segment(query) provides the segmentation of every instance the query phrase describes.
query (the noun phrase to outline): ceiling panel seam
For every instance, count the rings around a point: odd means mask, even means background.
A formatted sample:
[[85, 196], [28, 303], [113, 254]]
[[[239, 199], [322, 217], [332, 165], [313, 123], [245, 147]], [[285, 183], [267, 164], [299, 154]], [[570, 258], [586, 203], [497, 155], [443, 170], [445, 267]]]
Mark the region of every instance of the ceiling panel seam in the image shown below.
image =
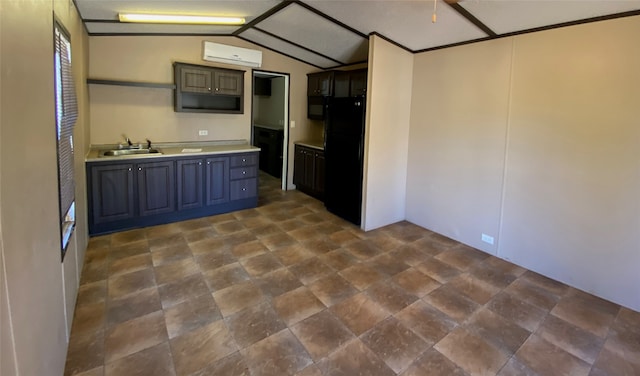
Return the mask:
[[325, 55], [309, 48], [296, 43], [281, 37], [265, 30], [255, 26], [252, 28], [267, 35], [280, 40], [307, 51], [324, 58], [332, 61], [338, 64], [344, 65], [345, 63], [334, 58]]
[[238, 35], [261, 22], [276, 13], [292, 4], [294, 2], [291, 0], [285, 0], [260, 15], [248, 23], [244, 25], [234, 32], [232, 35]]
[[240, 39], [261, 47], [279, 54], [290, 58], [303, 63], [310, 65], [319, 69], [325, 69], [317, 65], [293, 56], [274, 49], [257, 42], [251, 40], [240, 35], [236, 35], [238, 36], [232, 36]]
[[401, 44], [382, 34], [376, 31], [374, 31], [368, 34], [370, 35], [368, 36], [375, 35], [388, 42], [408, 52], [414, 53], [416, 51], [414, 51], [407, 47]]
[[294, 3], [316, 14], [316, 15], [320, 16], [333, 23], [365, 39], [369, 39], [367, 35], [357, 30], [334, 18], [303, 2], [298, 0], [294, 0], [293, 3]]

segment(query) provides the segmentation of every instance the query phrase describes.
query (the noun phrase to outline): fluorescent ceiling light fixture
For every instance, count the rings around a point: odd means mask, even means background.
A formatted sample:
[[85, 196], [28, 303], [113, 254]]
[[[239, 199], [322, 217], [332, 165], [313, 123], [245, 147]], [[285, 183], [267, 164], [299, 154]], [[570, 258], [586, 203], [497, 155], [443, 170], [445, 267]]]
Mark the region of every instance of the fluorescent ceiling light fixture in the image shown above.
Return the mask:
[[187, 24], [205, 24], [228, 25], [241, 25], [245, 23], [245, 19], [240, 17], [207, 16], [185, 15], [152, 14], [151, 14], [119, 14], [119, 18], [120, 22], [149, 23], [164, 23]]

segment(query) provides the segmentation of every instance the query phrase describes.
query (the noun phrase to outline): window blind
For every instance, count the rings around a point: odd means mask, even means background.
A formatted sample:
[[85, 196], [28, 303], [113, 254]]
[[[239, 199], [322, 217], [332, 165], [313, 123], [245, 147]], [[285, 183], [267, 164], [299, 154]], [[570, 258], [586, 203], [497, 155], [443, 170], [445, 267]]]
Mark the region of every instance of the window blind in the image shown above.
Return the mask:
[[57, 138], [58, 168], [60, 211], [63, 250], [65, 249], [75, 222], [75, 197], [73, 131], [78, 115], [78, 111], [76, 95], [72, 72], [70, 39], [64, 30], [56, 22], [55, 33], [55, 72], [56, 94], [56, 116]]

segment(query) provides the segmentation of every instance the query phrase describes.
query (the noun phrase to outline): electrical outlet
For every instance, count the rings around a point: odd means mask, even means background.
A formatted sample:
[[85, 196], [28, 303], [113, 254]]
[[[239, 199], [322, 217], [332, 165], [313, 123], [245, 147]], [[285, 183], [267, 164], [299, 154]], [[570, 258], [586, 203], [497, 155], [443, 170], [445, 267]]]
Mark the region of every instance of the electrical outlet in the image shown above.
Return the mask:
[[491, 236], [487, 235], [483, 233], [481, 236], [481, 240], [486, 243], [493, 245], [494, 243], [494, 238]]
[[208, 130], [199, 130], [198, 135], [201, 136], [207, 136], [208, 134]]
[[291, 122], [290, 120], [290, 128], [295, 128], [296, 126], [296, 122], [292, 120]]

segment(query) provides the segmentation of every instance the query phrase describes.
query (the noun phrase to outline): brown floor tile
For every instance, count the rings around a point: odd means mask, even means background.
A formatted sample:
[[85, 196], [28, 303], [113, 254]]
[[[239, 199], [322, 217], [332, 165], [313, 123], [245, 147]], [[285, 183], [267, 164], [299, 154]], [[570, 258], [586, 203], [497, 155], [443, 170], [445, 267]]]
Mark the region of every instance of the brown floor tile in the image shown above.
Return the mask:
[[560, 282], [553, 280], [535, 272], [531, 271], [527, 271], [522, 274], [521, 278], [538, 286], [558, 296], [563, 296], [569, 291], [570, 287]]
[[146, 235], [144, 229], [137, 229], [115, 233], [111, 235], [111, 246], [113, 247], [142, 240], [146, 240]]
[[142, 270], [117, 276], [108, 280], [108, 298], [113, 299], [120, 298], [132, 293], [151, 287], [155, 287], [156, 283], [154, 273], [152, 268], [148, 268]]
[[410, 266], [399, 259], [394, 257], [387, 253], [385, 253], [374, 257], [370, 259], [366, 262], [366, 265], [375, 270], [386, 276], [390, 277], [409, 269]]
[[317, 224], [322, 222], [326, 219], [320, 215], [316, 213], [311, 213], [305, 215], [299, 216], [300, 219], [304, 222], [305, 222], [309, 224]]
[[439, 287], [441, 284], [437, 281], [426, 275], [414, 268], [411, 268], [395, 275], [392, 279], [396, 284], [408, 292], [419, 297], [422, 297]]
[[461, 244], [444, 251], [433, 257], [456, 268], [461, 271], [465, 271], [486, 259], [489, 255], [485, 253], [467, 246]]
[[461, 323], [473, 314], [481, 306], [460, 294], [454, 289], [444, 284], [443, 286], [435, 290], [423, 298], [424, 301], [447, 315], [459, 323]]
[[374, 301], [386, 309], [389, 313], [394, 314], [408, 306], [418, 299], [416, 297], [406, 292], [395, 285], [387, 281], [382, 281], [373, 285], [368, 289], [366, 290], [366, 294]]
[[359, 293], [331, 307], [331, 310], [354, 334], [359, 335], [370, 329], [378, 323], [388, 317], [389, 313], [362, 293]]
[[560, 299], [558, 296], [536, 285], [522, 279], [518, 279], [508, 286], [504, 291], [509, 293], [543, 310], [548, 311], [552, 309]]
[[454, 288], [456, 292], [461, 294], [481, 305], [486, 303], [495, 295], [500, 291], [500, 289], [484, 282], [466, 273], [464, 273], [447, 283], [447, 286]]
[[[168, 248], [181, 248], [186, 247], [187, 243], [181, 231], [177, 233], [169, 234], [151, 239], [148, 240], [149, 245], [149, 249], [153, 252], [161, 249]], [[175, 226], [179, 226], [178, 222]]]
[[388, 252], [396, 250], [405, 245], [406, 243], [393, 237], [386, 233], [379, 236], [375, 236], [370, 239], [376, 246], [384, 252]]
[[75, 335], [79, 335], [92, 332], [95, 332], [104, 328], [105, 324], [106, 313], [105, 312], [106, 302], [102, 301], [102, 302], [83, 304], [77, 304], [75, 311], [72, 326], [72, 333]]
[[296, 264], [289, 267], [289, 269], [303, 284], [308, 285], [314, 282], [323, 277], [333, 273], [333, 269], [332, 269], [327, 265], [319, 260], [317, 257], [313, 257], [300, 262]]
[[326, 238], [321, 237], [319, 238], [315, 238], [307, 240], [301, 243], [305, 249], [319, 256], [340, 248], [338, 244]]
[[324, 305], [308, 288], [303, 286], [274, 298], [273, 301], [274, 307], [282, 319], [290, 326], [324, 309]]
[[324, 357], [354, 337], [348, 329], [333, 315], [330, 312], [325, 310], [310, 317], [294, 325], [291, 330], [304, 346], [314, 360], [318, 360]]
[[219, 238], [223, 243], [231, 247], [240, 244], [250, 242], [257, 239], [257, 238], [252, 232], [245, 230], [226, 235]]
[[235, 263], [228, 264], [219, 268], [202, 273], [204, 279], [211, 291], [217, 291], [250, 279], [250, 277], [239, 263], [235, 262]]
[[238, 232], [243, 231], [245, 228], [241, 222], [236, 220], [232, 220], [234, 221], [230, 221], [217, 224], [213, 225], [213, 227], [217, 233], [222, 234], [230, 234]]
[[264, 297], [260, 289], [251, 282], [247, 281], [239, 284], [236, 284], [227, 288], [214, 292], [213, 295], [217, 305], [224, 317], [227, 317], [241, 310], [259, 303]]
[[356, 257], [361, 260], [366, 260], [382, 253], [382, 250], [377, 247], [374, 243], [369, 240], [360, 240], [352, 242], [342, 247], [351, 253]]
[[263, 245], [259, 240], [256, 240], [251, 242], [239, 244], [233, 247], [231, 252], [236, 258], [241, 259], [247, 258], [263, 254], [269, 251], [268, 248]]
[[110, 326], [142, 316], [162, 309], [160, 298], [157, 288], [153, 287], [131, 294], [119, 299], [111, 299], [107, 302], [106, 319], [107, 325]]
[[302, 286], [302, 284], [297, 277], [292, 274], [287, 268], [281, 268], [263, 275], [259, 278], [256, 279], [256, 284], [260, 287], [264, 294], [273, 298], [295, 289]]
[[577, 327], [567, 322], [552, 315], [548, 315], [544, 322], [539, 327], [536, 334], [550, 343], [579, 358], [590, 364], [592, 364], [596, 359], [605, 340], [593, 334]]
[[156, 345], [167, 340], [167, 334], [163, 314], [161, 310], [153, 313], [116, 325], [108, 329], [105, 335], [105, 364], [127, 356]]
[[550, 313], [569, 322], [602, 338], [606, 337], [610, 326], [613, 322], [618, 312], [619, 307], [612, 304], [601, 299], [576, 291], [575, 295], [564, 297], [555, 307]]
[[158, 285], [175, 282], [180, 280], [188, 276], [190, 276], [200, 272], [200, 268], [193, 258], [187, 258], [160, 265], [154, 268], [156, 280]]
[[96, 368], [104, 364], [104, 330], [92, 332], [83, 335], [75, 332], [72, 332], [68, 348], [64, 375], [73, 375]]
[[517, 276], [501, 270], [491, 265], [489, 260], [500, 260], [494, 257], [490, 257], [487, 261], [476, 265], [468, 271], [469, 275], [476, 279], [497, 289], [503, 289], [517, 279]]
[[621, 375], [640, 375], [640, 362], [638, 359], [637, 353], [631, 353], [628, 355], [621, 355], [617, 352], [610, 349], [608, 345], [605, 346], [600, 353], [596, 361], [593, 365], [591, 375], [598, 376]]
[[355, 287], [361, 291], [367, 289], [368, 287], [384, 278], [384, 276], [380, 273], [375, 270], [370, 268], [363, 264], [357, 264], [339, 272], [340, 275], [348, 281]]
[[409, 367], [414, 360], [429, 347], [428, 344], [401, 323], [400, 321], [393, 317], [389, 317], [378, 324], [361, 337], [362, 342], [366, 345], [393, 370], [398, 373]]
[[358, 263], [358, 259], [354, 257], [351, 253], [341, 249], [337, 249], [319, 256], [318, 255], [319, 260], [325, 263], [334, 269], [338, 271], [345, 269]]
[[423, 376], [427, 375], [432, 376], [464, 376], [467, 374], [454, 363], [437, 351], [433, 349], [429, 349], [412, 364], [406, 371], [401, 374], [403, 376]]
[[172, 246], [166, 247], [156, 250], [151, 253], [151, 257], [153, 262], [153, 266], [157, 266], [184, 259], [190, 258], [193, 256], [189, 247], [186, 243], [178, 246]]
[[292, 237], [284, 233], [278, 233], [261, 238], [262, 243], [270, 250], [273, 251], [277, 250], [277, 249], [296, 244], [296, 240]]
[[170, 340], [171, 349], [177, 375], [187, 375], [203, 369], [213, 362], [223, 358], [237, 351], [237, 347], [230, 333], [222, 320], [219, 320]]
[[445, 283], [454, 278], [460, 274], [459, 270], [439, 260], [432, 258], [414, 267], [417, 268], [416, 269], [441, 283]]
[[203, 228], [199, 229], [193, 230], [182, 233], [187, 243], [192, 243], [204, 240], [213, 238], [217, 236], [217, 232], [212, 228]]
[[450, 248], [457, 243], [453, 240], [449, 239], [453, 242], [450, 244], [445, 244], [441, 242], [437, 241], [433, 239], [434, 234], [423, 238], [411, 243], [411, 245], [415, 246], [423, 252], [431, 256], [434, 256]]
[[316, 254], [306, 249], [300, 244], [295, 244], [293, 245], [284, 247], [277, 250], [272, 253], [273, 255], [277, 257], [282, 264], [286, 266], [290, 266], [312, 257]]
[[521, 362], [515, 357], [512, 357], [503, 367], [498, 374], [498, 376], [539, 376], [539, 374], [532, 370]]
[[465, 324], [467, 330], [476, 334], [499, 349], [508, 356], [513, 355], [527, 339], [531, 333], [527, 330], [507, 320], [487, 309], [482, 309], [475, 313]]
[[257, 277], [269, 272], [274, 271], [284, 266], [278, 261], [278, 259], [270, 253], [266, 253], [260, 255], [245, 259], [241, 259], [240, 262], [249, 275], [253, 277]]
[[287, 232], [287, 234], [299, 242], [304, 242], [324, 235], [320, 233], [314, 228], [309, 226], [302, 226]]
[[183, 233], [189, 231], [197, 230], [211, 227], [211, 222], [204, 218], [198, 218], [179, 222], [176, 223], [179, 228]]
[[333, 234], [338, 232], [343, 231], [343, 227], [335, 223], [333, 223], [333, 219], [330, 219], [326, 222], [324, 222], [313, 226], [314, 230], [321, 234], [325, 236], [329, 236]]
[[169, 338], [173, 338], [223, 318], [217, 307], [211, 295], [208, 293], [185, 301], [168, 308], [164, 312], [165, 321]]
[[200, 271], [205, 272], [213, 270], [232, 263], [237, 262], [237, 258], [232, 255], [230, 251], [221, 250], [217, 251], [213, 251], [208, 253], [202, 253], [196, 256], [195, 257], [196, 263], [198, 264]]
[[482, 338], [471, 333], [462, 328], [456, 328], [433, 347], [471, 375], [485, 375], [496, 374], [508, 360], [510, 358], [501, 352]]
[[618, 316], [611, 329], [607, 340], [605, 344], [606, 349], [625, 361], [632, 363], [640, 367], [640, 335], [640, 325], [638, 325], [640, 313], [637, 312], [633, 313], [629, 310], [625, 308]]
[[89, 370], [74, 374], [74, 376], [104, 376], [104, 366], [100, 366]]
[[264, 301], [260, 304], [251, 306], [225, 319], [226, 324], [233, 336], [239, 348], [242, 349], [279, 331], [287, 327], [279, 317], [272, 307], [268, 302]]
[[413, 242], [426, 237], [430, 236], [433, 232], [429, 230], [423, 228], [407, 221], [401, 221], [385, 227], [384, 229], [394, 237], [401, 240], [405, 242]]
[[411, 243], [411, 244], [402, 245], [396, 250], [388, 253], [393, 257], [411, 266], [415, 266], [420, 264], [430, 259], [432, 256], [427, 253], [423, 251], [415, 244]]
[[147, 252], [140, 254], [123, 258], [111, 260], [109, 264], [108, 272], [110, 277], [113, 277], [119, 275], [141, 270], [148, 268], [152, 266], [152, 259], [150, 254]]
[[238, 352], [234, 352], [234, 353], [216, 361], [190, 376], [210, 376], [214, 375], [229, 376], [250, 376], [250, 372], [247, 364], [243, 356]]
[[428, 345], [432, 345], [440, 340], [444, 337], [457, 326], [456, 322], [441, 312], [422, 301], [418, 300], [395, 315], [395, 317], [407, 327], [422, 338]]
[[123, 375], [132, 376], [174, 376], [175, 373], [169, 346], [166, 341], [160, 344], [146, 349], [125, 357], [106, 364], [104, 372], [104, 376], [119, 376]]
[[152, 239], [160, 237], [163, 237], [168, 235], [177, 233], [181, 231], [177, 223], [170, 223], [166, 224], [144, 228], [147, 239]]
[[312, 364], [295, 374], [295, 376], [322, 376], [322, 373], [316, 364]]
[[329, 239], [338, 244], [341, 246], [348, 244], [352, 242], [360, 240], [360, 238], [355, 235], [351, 232], [347, 230], [341, 230], [335, 232], [330, 235], [329, 234]]
[[486, 307], [496, 313], [531, 332], [536, 330], [547, 314], [547, 312], [513, 296], [507, 293], [503, 292], [496, 295], [490, 302], [486, 304]]
[[163, 308], [167, 308], [179, 303], [205, 294], [209, 294], [210, 292], [201, 274], [197, 273], [172, 283], [170, 283], [163, 285], [158, 288]]
[[82, 285], [80, 285], [78, 289], [77, 302], [78, 305], [88, 304], [104, 302], [107, 296], [107, 284], [106, 280], [102, 280]]
[[259, 239], [271, 236], [280, 235], [284, 233], [283, 229], [279, 225], [274, 223], [269, 219], [264, 218], [266, 224], [251, 229], [251, 232]]
[[308, 225], [304, 222], [296, 218], [294, 218], [287, 220], [278, 222], [275, 226], [281, 230], [281, 231], [288, 232], [295, 230], [299, 228], [307, 226]]
[[255, 211], [255, 215], [251, 217], [241, 218], [237, 218], [241, 221], [245, 228], [250, 229], [254, 229], [262, 227], [271, 224], [271, 222], [262, 216], [259, 212]]
[[539, 374], [546, 375], [588, 375], [590, 366], [585, 362], [564, 351], [534, 334], [526, 341], [516, 354], [517, 359], [533, 371]]
[[298, 371], [310, 365], [312, 361], [309, 355], [293, 334], [287, 328], [277, 333], [254, 344], [242, 351], [244, 355], [253, 376], [275, 376], [294, 375]]
[[346, 280], [337, 274], [334, 274], [324, 277], [309, 285], [308, 286], [310, 291], [321, 301], [328, 307], [329, 307], [355, 294], [358, 291]]
[[194, 256], [206, 255], [212, 253], [219, 253], [225, 251], [231, 251], [234, 245], [226, 241], [226, 237], [217, 237], [215, 238], [203, 240], [189, 244], [191, 251]]
[[367, 375], [386, 376], [396, 375], [380, 358], [358, 339], [354, 339], [344, 346], [336, 351], [327, 358], [320, 361], [317, 365], [323, 375], [340, 376]]
[[108, 257], [111, 263], [112, 261], [126, 258], [142, 254], [146, 254], [150, 252], [149, 251], [148, 241], [146, 239], [144, 240], [138, 241], [111, 248]]

